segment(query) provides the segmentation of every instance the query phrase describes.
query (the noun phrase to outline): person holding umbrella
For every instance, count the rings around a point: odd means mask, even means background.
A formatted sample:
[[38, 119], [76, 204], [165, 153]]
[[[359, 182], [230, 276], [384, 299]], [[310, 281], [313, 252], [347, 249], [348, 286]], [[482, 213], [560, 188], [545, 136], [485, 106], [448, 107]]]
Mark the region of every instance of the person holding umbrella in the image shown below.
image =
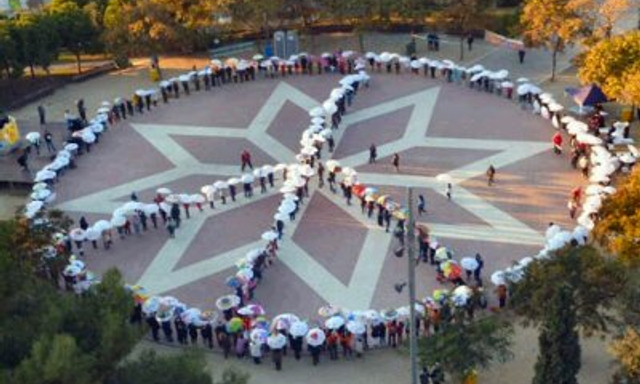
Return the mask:
[[484, 260], [481, 255], [480, 253], [476, 253], [475, 258], [478, 264], [477, 268], [474, 271], [474, 279], [475, 279], [478, 286], [482, 286], [482, 284], [481, 273], [484, 266]]

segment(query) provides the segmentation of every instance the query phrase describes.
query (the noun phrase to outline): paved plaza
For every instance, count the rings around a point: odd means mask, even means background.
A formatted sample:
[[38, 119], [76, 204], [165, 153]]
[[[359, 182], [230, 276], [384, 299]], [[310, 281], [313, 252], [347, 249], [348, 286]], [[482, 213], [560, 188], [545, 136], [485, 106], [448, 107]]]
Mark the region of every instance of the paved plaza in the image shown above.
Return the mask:
[[[332, 155], [323, 150], [323, 161], [331, 157], [359, 171], [360, 180], [403, 203], [407, 185], [426, 197], [428, 214], [417, 219], [428, 225], [441, 244], [453, 249], [456, 258], [481, 253], [486, 261], [485, 277], [525, 256], [536, 254], [543, 244], [543, 233], [549, 221], [570, 225], [565, 206], [569, 191], [582, 181], [565, 159], [551, 154], [549, 123], [519, 108], [515, 102], [457, 85], [410, 74], [394, 75], [373, 72], [370, 89], [361, 90], [336, 134], [336, 150]], [[320, 104], [337, 84], [339, 75], [299, 76], [231, 85], [181, 98], [113, 127], [90, 152], [78, 160], [79, 168], [65, 175], [58, 187], [58, 206], [77, 219], [83, 215], [91, 222], [107, 217], [135, 191], [143, 202], [151, 202], [158, 187], [168, 187], [177, 193], [197, 193], [203, 185], [240, 175], [240, 152], [246, 148], [252, 153], [255, 166], [294, 162], [301, 133], [309, 124], [308, 110]], [[267, 270], [254, 299], [265, 306], [271, 316], [288, 311], [313, 319], [319, 306], [329, 303], [352, 309], [401, 307], [407, 301], [392, 288], [394, 284], [405, 280], [406, 258], [395, 258], [396, 240], [360, 211], [359, 203], [347, 207], [344, 198], [314, 184], [295, 221], [287, 225], [277, 263]], [[271, 226], [280, 198], [277, 188], [223, 205], [218, 201], [215, 209], [194, 210], [171, 240], [163, 228], [116, 240], [113, 249], [85, 250], [89, 268], [100, 273], [111, 267], [121, 268], [128, 282], [137, 282], [155, 294], [172, 295], [193, 306], [212, 310], [216, 298], [230, 292], [224, 280], [236, 272], [235, 262], [251, 250], [264, 244], [259, 236]], [[418, 265], [418, 295], [423, 298], [439, 287], [432, 266]], [[454, 177], [453, 200], [447, 202], [443, 184], [434, 179], [441, 172]], [[497, 185], [487, 187], [484, 173], [491, 163], [497, 170]], [[374, 142], [378, 147], [378, 164], [367, 164], [369, 147]], [[392, 153], [401, 155], [400, 173], [391, 166]]]

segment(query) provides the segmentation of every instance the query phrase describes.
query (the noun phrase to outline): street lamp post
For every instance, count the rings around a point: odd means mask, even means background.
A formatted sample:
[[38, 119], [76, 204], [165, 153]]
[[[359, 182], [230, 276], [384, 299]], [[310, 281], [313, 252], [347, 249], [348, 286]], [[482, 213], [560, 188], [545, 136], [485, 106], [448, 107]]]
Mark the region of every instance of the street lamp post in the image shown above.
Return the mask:
[[408, 213], [407, 220], [407, 239], [406, 243], [407, 248], [409, 297], [410, 319], [410, 335], [409, 339], [410, 343], [411, 375], [411, 384], [417, 384], [417, 337], [415, 305], [416, 300], [415, 285], [415, 224], [413, 212], [413, 191], [410, 186], [407, 191], [407, 207]]

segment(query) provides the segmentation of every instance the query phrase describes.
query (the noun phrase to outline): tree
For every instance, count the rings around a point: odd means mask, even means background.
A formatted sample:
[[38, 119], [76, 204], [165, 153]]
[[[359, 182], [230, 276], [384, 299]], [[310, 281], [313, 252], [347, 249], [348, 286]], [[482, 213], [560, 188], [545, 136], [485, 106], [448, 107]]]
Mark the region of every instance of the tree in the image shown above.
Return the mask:
[[48, 15], [41, 13], [21, 13], [13, 24], [13, 36], [17, 51], [22, 57], [22, 62], [26, 63], [29, 67], [32, 78], [35, 77], [34, 67], [39, 66], [48, 71], [49, 67], [58, 56], [59, 48], [59, 41], [53, 20]]
[[535, 373], [532, 384], [546, 384], [550, 383], [565, 384], [578, 384], [576, 376], [580, 369], [581, 364], [580, 360], [581, 352], [577, 327], [575, 302], [570, 286], [564, 285], [556, 291], [554, 296], [545, 308], [545, 314], [539, 336], [539, 352], [538, 359], [535, 365]]
[[11, 79], [20, 77], [23, 73], [25, 64], [21, 60], [21, 56], [18, 52], [18, 46], [12, 34], [13, 22], [6, 20], [0, 20], [0, 79], [3, 78]]
[[145, 350], [134, 360], [128, 361], [121, 365], [115, 372], [109, 383], [116, 384], [174, 384], [178, 383], [193, 384], [213, 384], [212, 378], [206, 367], [206, 362], [203, 354], [195, 351], [188, 351], [175, 355], [161, 356], [152, 350]]
[[99, 33], [89, 14], [72, 1], [66, 0], [56, 0], [51, 4], [50, 11], [52, 16], [55, 21], [62, 45], [66, 49], [73, 54], [76, 58], [78, 73], [82, 72], [81, 54], [91, 51], [95, 47], [98, 42]]
[[449, 0], [446, 4], [446, 6], [439, 16], [439, 23], [445, 27], [449, 31], [459, 34], [460, 54], [459, 60], [464, 60], [464, 42], [467, 35], [475, 29], [483, 28], [483, 16], [490, 5], [490, 0]]
[[15, 372], [14, 383], [19, 384], [56, 384], [60, 383], [71, 384], [91, 384], [92, 381], [87, 369], [91, 366], [91, 358], [80, 351], [76, 345], [74, 338], [67, 335], [56, 335], [52, 338], [45, 336], [34, 345], [32, 352], [29, 358], [23, 361]]
[[571, 8], [579, 10], [586, 26], [585, 35], [585, 41], [589, 46], [601, 40], [611, 38], [615, 24], [629, 11], [632, 5], [631, 0], [571, 0]]
[[[609, 97], [617, 99], [625, 104], [640, 105], [640, 87], [637, 82], [640, 77], [640, 31], [632, 31], [600, 42], [590, 49], [579, 72], [579, 77], [583, 83], [597, 83]], [[631, 237], [625, 242], [623, 238], [617, 237], [622, 243], [616, 245], [614, 241], [613, 247], [631, 246]], [[622, 213], [622, 207], [615, 203], [609, 204], [609, 210], [616, 209]], [[614, 235], [620, 235], [621, 227], [611, 226]], [[633, 177], [636, 189], [639, 185], [637, 174]], [[601, 238], [604, 233], [602, 230], [597, 230]], [[620, 201], [621, 196], [617, 195], [615, 201]], [[608, 222], [617, 221], [610, 217]], [[599, 227], [605, 229], [609, 224]], [[628, 218], [629, 214], [623, 216]], [[625, 193], [632, 193], [632, 190]]]
[[469, 373], [476, 369], [485, 369], [495, 362], [504, 362], [511, 358], [512, 354], [510, 350], [513, 333], [513, 329], [510, 323], [496, 316], [478, 318], [472, 321], [457, 321], [444, 323], [439, 331], [419, 341], [419, 354], [422, 363], [429, 366], [439, 363], [445, 371], [450, 373], [461, 383]]
[[250, 375], [237, 370], [233, 368], [228, 368], [223, 371], [220, 381], [217, 381], [216, 384], [247, 384], [249, 381]]
[[558, 53], [563, 52], [566, 46], [576, 42], [580, 35], [584, 32], [585, 24], [579, 9], [574, 8], [571, 0], [527, 0], [521, 18], [521, 23], [523, 26], [523, 34], [527, 45], [535, 47], [539, 47], [543, 46], [550, 50], [552, 55], [552, 68], [551, 81], [555, 81], [557, 58]]
[[570, 247], [558, 251], [548, 260], [536, 261], [529, 265], [522, 280], [512, 285], [510, 304], [521, 317], [526, 325], [539, 325], [545, 322], [549, 298], [554, 298], [565, 285], [569, 286], [574, 296], [577, 323], [586, 335], [607, 331], [611, 325], [618, 325], [620, 321], [615, 312], [621, 298], [632, 283], [626, 267], [614, 258], [602, 256], [596, 249], [590, 246]]
[[621, 365], [621, 369], [619, 375], [627, 379], [627, 383], [636, 383], [640, 382], [640, 335], [636, 329], [630, 326], [623, 335], [612, 342], [609, 350], [617, 359]]

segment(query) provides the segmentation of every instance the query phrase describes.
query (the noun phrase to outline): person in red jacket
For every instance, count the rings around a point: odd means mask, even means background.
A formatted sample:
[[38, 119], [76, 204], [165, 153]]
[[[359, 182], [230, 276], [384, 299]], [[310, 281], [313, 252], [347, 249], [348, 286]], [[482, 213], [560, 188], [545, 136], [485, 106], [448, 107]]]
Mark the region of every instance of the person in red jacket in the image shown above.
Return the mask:
[[244, 172], [246, 167], [248, 167], [252, 170], [254, 169], [253, 168], [251, 160], [251, 155], [249, 151], [245, 149], [241, 154], [241, 168], [242, 172]]
[[554, 153], [558, 155], [562, 154], [562, 150], [563, 138], [560, 132], [557, 132], [553, 137], [552, 141], [554, 146]]

